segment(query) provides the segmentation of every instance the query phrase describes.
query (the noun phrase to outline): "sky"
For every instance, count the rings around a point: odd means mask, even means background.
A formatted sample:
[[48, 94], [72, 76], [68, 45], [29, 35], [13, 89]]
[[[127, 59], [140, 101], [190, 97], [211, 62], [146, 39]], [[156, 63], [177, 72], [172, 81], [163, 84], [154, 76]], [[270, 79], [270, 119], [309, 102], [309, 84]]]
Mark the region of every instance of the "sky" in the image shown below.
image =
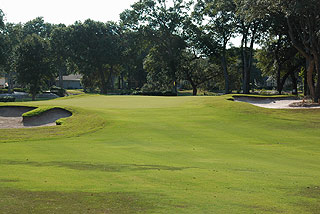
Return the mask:
[[[93, 20], [105, 22], [110, 21], [117, 21], [120, 19], [118, 15], [126, 9], [130, 9], [130, 6], [138, 0], [0, 0], [0, 9], [2, 9], [5, 14], [5, 21], [13, 23], [25, 23], [37, 17], [44, 17], [44, 21], [49, 23], [58, 24], [62, 23], [67, 25], [71, 25], [76, 21], [84, 21], [89, 18]], [[236, 47], [240, 45], [240, 38], [236, 38], [231, 40]]]
[[119, 14], [126, 9], [129, 9], [132, 4], [138, 0], [0, 0], [0, 7], [5, 14], [6, 22], [20, 23], [24, 23], [40, 16], [44, 17], [45, 22], [56, 24], [62, 23], [68, 25], [72, 24], [76, 21], [83, 21], [89, 18], [98, 21], [106, 22], [109, 21], [119, 21]]

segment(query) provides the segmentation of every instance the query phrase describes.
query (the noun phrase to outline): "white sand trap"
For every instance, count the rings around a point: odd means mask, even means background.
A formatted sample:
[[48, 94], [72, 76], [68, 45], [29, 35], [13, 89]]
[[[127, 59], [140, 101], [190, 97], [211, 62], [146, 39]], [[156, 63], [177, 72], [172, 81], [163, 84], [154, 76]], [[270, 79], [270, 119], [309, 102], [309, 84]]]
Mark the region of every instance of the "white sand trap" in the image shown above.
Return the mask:
[[73, 114], [72, 113], [66, 110], [59, 108], [54, 108], [47, 111], [37, 116], [25, 118], [22, 117], [22, 114], [32, 110], [36, 108], [31, 107], [13, 106], [0, 106], [0, 129], [13, 128], [28, 128], [44, 126], [53, 126], [57, 125], [55, 121], [61, 118], [69, 117]]
[[273, 98], [255, 97], [237, 96], [233, 96], [234, 100], [240, 102], [246, 102], [259, 107], [274, 109], [309, 109], [320, 108], [320, 106], [306, 106], [302, 107], [298, 105], [297, 106], [293, 106], [295, 103], [302, 102], [300, 99], [296, 98]]

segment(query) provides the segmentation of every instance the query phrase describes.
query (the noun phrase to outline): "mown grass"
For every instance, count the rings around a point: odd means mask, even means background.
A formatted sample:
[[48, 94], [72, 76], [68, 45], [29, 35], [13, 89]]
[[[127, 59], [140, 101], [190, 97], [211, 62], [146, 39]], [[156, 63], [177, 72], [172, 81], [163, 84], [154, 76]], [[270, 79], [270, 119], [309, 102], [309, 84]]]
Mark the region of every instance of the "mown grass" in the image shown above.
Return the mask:
[[[320, 110], [275, 110], [259, 108], [245, 103], [226, 101], [231, 96], [211, 97], [155, 97], [121, 96], [80, 95], [73, 97], [32, 103], [33, 106], [59, 106], [73, 109], [74, 116], [67, 118], [62, 126], [52, 127], [51, 131], [59, 134], [49, 134], [46, 128], [10, 130], [0, 130], [1, 136], [5, 136], [0, 145], [0, 213], [319, 213], [320, 187]], [[28, 135], [28, 130], [32, 130], [33, 136]], [[73, 129], [76, 135], [69, 134]], [[17, 142], [9, 142], [11, 138]]]
[[[63, 108], [71, 112], [72, 116], [68, 118], [62, 118], [58, 120], [60, 126], [48, 127], [34, 128], [12, 129], [1, 129], [0, 132], [1, 134], [0, 143], [19, 142], [29, 140], [35, 140], [39, 139], [44, 140], [56, 138], [63, 138], [76, 137], [86, 133], [94, 132], [104, 127], [107, 121], [97, 113], [93, 111], [75, 107], [61, 106], [47, 106], [42, 101], [35, 105], [28, 103], [16, 103], [10, 105], [17, 106], [24, 106], [37, 107], [39, 108], [26, 113], [22, 116], [30, 117], [38, 115], [53, 108]], [[6, 104], [2, 104], [2, 106], [8, 106], [7, 102]]]
[[55, 108], [59, 108], [61, 107], [51, 106], [42, 106], [40, 107], [39, 107], [33, 110], [27, 112], [22, 115], [24, 117], [32, 117], [37, 116], [45, 112]]

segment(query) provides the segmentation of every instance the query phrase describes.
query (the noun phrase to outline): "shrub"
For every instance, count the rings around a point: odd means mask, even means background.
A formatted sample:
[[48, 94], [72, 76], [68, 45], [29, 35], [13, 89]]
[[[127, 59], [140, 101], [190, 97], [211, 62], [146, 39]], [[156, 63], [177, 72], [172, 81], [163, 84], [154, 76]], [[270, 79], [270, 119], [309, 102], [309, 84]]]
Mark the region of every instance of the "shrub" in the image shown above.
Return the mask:
[[6, 96], [4, 97], [0, 97], [0, 102], [15, 102], [15, 97], [10, 96]]
[[0, 94], [4, 94], [8, 93], [8, 89], [0, 89]]
[[13, 91], [18, 92], [26, 92], [26, 90], [22, 88], [14, 88]]
[[50, 88], [50, 92], [55, 94], [61, 97], [64, 97], [66, 94], [67, 93], [66, 90], [60, 87], [58, 87], [54, 86]]
[[176, 96], [178, 95], [170, 91], [135, 91], [131, 94], [136, 95], [151, 96]]

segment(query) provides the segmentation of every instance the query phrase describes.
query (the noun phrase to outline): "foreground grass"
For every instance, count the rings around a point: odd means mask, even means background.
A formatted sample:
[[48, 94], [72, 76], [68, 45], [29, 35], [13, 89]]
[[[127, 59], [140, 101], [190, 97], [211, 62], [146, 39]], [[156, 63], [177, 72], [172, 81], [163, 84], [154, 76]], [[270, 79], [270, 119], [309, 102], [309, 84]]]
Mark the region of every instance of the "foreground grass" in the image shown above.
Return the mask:
[[81, 95], [73, 97], [32, 103], [33, 106], [59, 106], [74, 110], [74, 116], [65, 120], [62, 126], [46, 128], [10, 130], [0, 130], [3, 139], [0, 145], [0, 213], [320, 213], [320, 134], [320, 110], [272, 110], [255, 107], [248, 104], [228, 101], [226, 97], [148, 97]]

